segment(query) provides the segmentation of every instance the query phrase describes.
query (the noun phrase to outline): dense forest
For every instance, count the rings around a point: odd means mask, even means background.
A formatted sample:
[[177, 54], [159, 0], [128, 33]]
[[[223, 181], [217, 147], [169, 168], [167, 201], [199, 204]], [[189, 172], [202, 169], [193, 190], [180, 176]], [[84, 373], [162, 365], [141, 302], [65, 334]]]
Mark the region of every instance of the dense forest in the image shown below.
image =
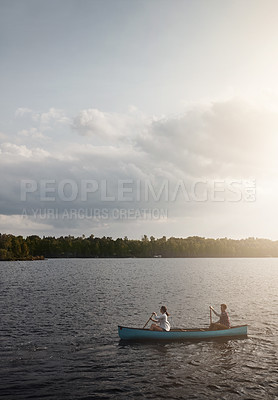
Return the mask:
[[79, 237], [68, 236], [56, 238], [54, 237], [45, 237], [41, 238], [35, 235], [24, 238], [21, 236], [14, 236], [10, 234], [0, 234], [0, 260], [31, 260], [47, 258], [71, 258], [75, 257], [82, 258], [113, 257], [214, 257], [278, 257], [278, 241], [273, 241], [266, 239], [250, 238], [246, 239], [236, 240], [226, 238], [216, 239], [212, 239], [195, 236], [186, 238], [176, 238], [172, 237], [168, 239], [164, 236], [157, 239], [152, 236], [149, 239], [146, 235], [140, 240], [133, 240], [126, 238], [113, 239], [110, 237], [105, 237], [99, 238], [92, 235], [88, 237], [83, 236]]

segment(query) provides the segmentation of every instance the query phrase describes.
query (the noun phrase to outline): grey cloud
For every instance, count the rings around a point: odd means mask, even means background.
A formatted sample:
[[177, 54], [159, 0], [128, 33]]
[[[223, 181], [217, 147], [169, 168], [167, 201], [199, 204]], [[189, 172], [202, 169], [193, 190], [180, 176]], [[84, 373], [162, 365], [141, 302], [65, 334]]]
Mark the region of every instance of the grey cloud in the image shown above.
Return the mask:
[[72, 125], [73, 129], [77, 131], [80, 135], [91, 135], [100, 137], [111, 140], [120, 138], [124, 139], [127, 134], [131, 135], [138, 125], [137, 118], [135, 118], [135, 113], [126, 114], [122, 114], [112, 113], [103, 112], [97, 109], [87, 109], [81, 111], [74, 119]]
[[261, 169], [268, 166], [269, 156], [274, 157], [272, 148], [278, 127], [278, 118], [276, 114], [268, 110], [256, 107], [241, 100], [234, 99], [229, 101], [212, 103], [206, 107], [197, 105], [182, 115], [152, 123], [144, 134], [137, 137], [136, 144], [139, 149], [156, 158], [157, 162], [166, 161], [173, 167], [188, 173], [193, 176], [230, 176], [242, 174], [244, 166], [246, 174], [258, 173], [256, 166], [262, 160]]
[[[89, 136], [87, 144], [70, 143], [65, 145], [62, 151], [40, 148], [36, 147], [35, 140], [33, 146], [20, 146], [13, 143], [5, 143], [1, 145], [0, 164], [1, 169], [0, 182], [1, 187], [0, 200], [0, 215], [21, 215], [24, 208], [29, 209], [31, 223], [35, 230], [36, 222], [31, 215], [30, 209], [56, 208], [60, 214], [65, 210], [90, 207], [99, 209], [164, 207], [168, 209], [173, 224], [185, 218], [195, 219], [210, 214], [225, 214], [230, 206], [225, 202], [216, 207], [211, 201], [186, 202], [181, 195], [175, 202], [167, 201], [163, 197], [158, 201], [151, 199], [145, 201], [142, 194], [138, 195], [136, 182], [139, 181], [143, 184], [150, 180], [158, 191], [165, 180], [169, 183], [169, 195], [173, 194], [178, 180], [182, 180], [188, 189], [197, 179], [210, 180], [218, 178], [245, 178], [253, 174], [255, 178], [261, 177], [270, 160], [265, 158], [266, 154], [274, 156], [269, 147], [278, 126], [277, 117], [267, 110], [258, 109], [250, 104], [235, 100], [194, 106], [184, 114], [154, 121], [141, 116], [130, 114], [124, 116], [109, 114], [101, 115], [95, 112], [87, 112], [85, 120], [79, 115], [75, 121], [75, 127], [81, 134], [83, 129], [99, 130], [101, 144], [93, 145]], [[107, 182], [109, 196], [116, 196], [115, 201], [103, 201], [100, 190], [88, 196], [87, 202], [82, 200], [79, 192], [76, 199], [68, 202], [57, 195], [57, 186], [65, 179], [76, 183], [79, 191], [82, 180], [94, 180], [100, 185], [102, 180]], [[71, 229], [94, 228], [105, 231], [111, 224], [118, 227], [129, 221], [97, 220], [63, 220], [59, 219], [39, 221], [44, 225], [51, 226], [56, 231]], [[25, 179], [34, 180], [39, 185], [46, 180], [54, 181], [55, 201], [51, 202], [42, 200], [39, 190], [29, 194], [27, 203], [20, 199], [20, 182]], [[130, 180], [132, 184], [126, 184], [127, 188], [133, 185], [133, 201], [120, 201], [117, 196], [119, 180]], [[264, 160], [261, 167], [255, 167], [258, 159]], [[70, 196], [70, 190], [65, 186], [66, 194]], [[144, 223], [155, 226], [155, 221]]]

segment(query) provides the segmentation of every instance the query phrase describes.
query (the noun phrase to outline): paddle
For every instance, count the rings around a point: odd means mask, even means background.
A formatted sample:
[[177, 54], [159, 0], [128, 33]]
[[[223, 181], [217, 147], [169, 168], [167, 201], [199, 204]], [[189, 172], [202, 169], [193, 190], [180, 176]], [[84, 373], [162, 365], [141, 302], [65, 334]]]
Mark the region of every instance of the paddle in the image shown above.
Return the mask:
[[212, 310], [210, 306], [210, 326], [212, 323]]
[[153, 315], [153, 314], [152, 312], [151, 316], [146, 323], [143, 328], [144, 329], [147, 325], [148, 323], [151, 319]]

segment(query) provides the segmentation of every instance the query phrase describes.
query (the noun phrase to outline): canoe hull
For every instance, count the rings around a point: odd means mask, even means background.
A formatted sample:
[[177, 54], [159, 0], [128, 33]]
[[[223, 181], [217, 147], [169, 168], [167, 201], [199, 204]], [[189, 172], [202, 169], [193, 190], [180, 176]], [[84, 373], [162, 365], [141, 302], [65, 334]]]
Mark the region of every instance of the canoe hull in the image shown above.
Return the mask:
[[177, 330], [171, 330], [167, 332], [156, 331], [152, 331], [148, 329], [129, 328], [129, 327], [118, 326], [118, 332], [120, 339], [125, 340], [135, 341], [150, 340], [156, 341], [160, 341], [189, 340], [199, 340], [216, 338], [243, 337], [247, 337], [247, 325], [240, 326], [236, 326], [229, 329], [212, 331], [207, 329], [199, 329]]

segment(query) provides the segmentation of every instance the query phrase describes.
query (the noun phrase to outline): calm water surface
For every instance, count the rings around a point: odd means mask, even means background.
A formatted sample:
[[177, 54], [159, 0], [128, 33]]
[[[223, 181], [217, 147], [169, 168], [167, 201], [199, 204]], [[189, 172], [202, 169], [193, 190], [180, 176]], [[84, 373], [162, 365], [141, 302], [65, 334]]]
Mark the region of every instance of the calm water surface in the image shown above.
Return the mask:
[[[0, 296], [1, 310], [0, 353], [0, 399], [131, 399], [135, 398], [156, 399], [278, 399], [278, 364], [277, 360], [278, 304], [278, 259], [262, 259], [66, 259], [29, 262], [0, 262]], [[117, 324], [142, 327], [153, 311], [158, 312], [161, 305], [166, 304], [171, 315], [170, 324], [177, 327], [200, 327], [209, 324], [209, 303], [218, 308], [221, 302], [227, 303], [232, 324], [249, 323], [249, 338], [242, 340], [228, 340], [187, 343], [149, 344], [125, 344], [118, 341]]]

